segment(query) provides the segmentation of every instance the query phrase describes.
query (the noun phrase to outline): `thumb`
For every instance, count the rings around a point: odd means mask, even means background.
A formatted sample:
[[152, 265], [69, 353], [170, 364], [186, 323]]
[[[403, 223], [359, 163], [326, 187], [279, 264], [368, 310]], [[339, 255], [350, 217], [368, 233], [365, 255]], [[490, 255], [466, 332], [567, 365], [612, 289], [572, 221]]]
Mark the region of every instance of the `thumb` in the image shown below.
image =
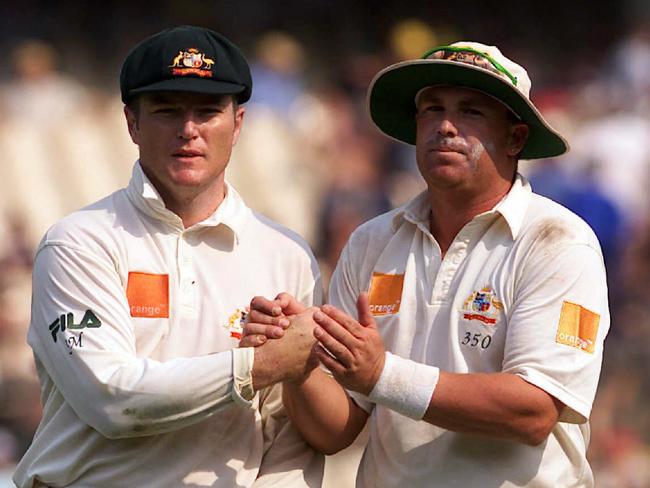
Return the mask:
[[375, 321], [370, 309], [368, 296], [367, 292], [361, 292], [358, 297], [357, 304], [358, 319], [359, 323], [365, 327], [375, 327]]

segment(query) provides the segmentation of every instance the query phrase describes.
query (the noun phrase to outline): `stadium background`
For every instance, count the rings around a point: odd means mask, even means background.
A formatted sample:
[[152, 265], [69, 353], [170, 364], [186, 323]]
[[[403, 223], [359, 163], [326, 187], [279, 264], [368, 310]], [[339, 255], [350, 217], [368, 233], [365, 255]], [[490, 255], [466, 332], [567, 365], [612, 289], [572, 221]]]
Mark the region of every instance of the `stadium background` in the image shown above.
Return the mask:
[[528, 68], [533, 82], [533, 98], [551, 122], [569, 137], [573, 151], [559, 161], [522, 162], [520, 168], [532, 181], [534, 188], [574, 210], [591, 224], [601, 240], [608, 267], [613, 325], [606, 343], [603, 372], [592, 418], [592, 436], [589, 454], [600, 487], [650, 487], [650, 307], [647, 288], [650, 281], [650, 5], [644, 0], [602, 2], [585, 0], [532, 2], [515, 1], [434, 3], [405, 0], [364, 1], [320, 0], [271, 2], [256, 0], [130, 2], [109, 0], [99, 3], [26, 0], [0, 4], [0, 295], [0, 486], [8, 486], [13, 467], [28, 444], [40, 417], [39, 389], [25, 335], [29, 320], [30, 274], [34, 249], [45, 230], [58, 218], [127, 184], [136, 152], [127, 135], [116, 80], [123, 57], [135, 42], [165, 27], [183, 23], [200, 24], [221, 31], [242, 47], [252, 64], [255, 85], [242, 136], [229, 169], [230, 178], [250, 205], [303, 234], [315, 248], [324, 274], [327, 278], [350, 231], [364, 220], [403, 202], [423, 188], [415, 169], [413, 149], [387, 140], [373, 127], [365, 111], [365, 91], [372, 76], [389, 63], [419, 55], [429, 47], [465, 38], [495, 45]]

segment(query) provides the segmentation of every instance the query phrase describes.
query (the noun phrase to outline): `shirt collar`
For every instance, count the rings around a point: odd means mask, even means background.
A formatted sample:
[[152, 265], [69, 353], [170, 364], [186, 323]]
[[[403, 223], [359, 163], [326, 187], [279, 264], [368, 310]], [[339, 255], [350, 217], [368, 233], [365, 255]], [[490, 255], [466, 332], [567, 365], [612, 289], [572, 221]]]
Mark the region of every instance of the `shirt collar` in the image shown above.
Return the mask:
[[[510, 190], [499, 203], [497, 203], [493, 209], [475, 217], [475, 219], [480, 218], [497, 213], [501, 215], [508, 225], [512, 238], [516, 239], [522, 225], [524, 217], [528, 207], [532, 193], [531, 186], [525, 177], [518, 173]], [[393, 218], [392, 223], [394, 233], [404, 220], [408, 221], [419, 226], [425, 226], [428, 230], [429, 222], [429, 215], [431, 208], [426, 189], [397, 212]]]
[[428, 229], [429, 221], [429, 215], [431, 208], [427, 191], [426, 189], [397, 211], [392, 221], [392, 223], [394, 233], [404, 220], [405, 220], [417, 225], [425, 225]]
[[[168, 223], [185, 230], [179, 216], [167, 209], [159, 193], [143, 171], [138, 160], [134, 166], [131, 179], [127, 188], [127, 195], [137, 208], [150, 217]], [[228, 227], [233, 233], [238, 243], [245, 228], [247, 218], [250, 214], [250, 210], [233, 186], [226, 182], [226, 194], [224, 199], [214, 212], [204, 220], [194, 225], [191, 229], [207, 227], [216, 227], [222, 224]]]
[[498, 212], [504, 218], [508, 225], [513, 239], [516, 239], [520, 230], [532, 196], [532, 189], [527, 179], [518, 173], [512, 187], [508, 193], [494, 208], [491, 212]]

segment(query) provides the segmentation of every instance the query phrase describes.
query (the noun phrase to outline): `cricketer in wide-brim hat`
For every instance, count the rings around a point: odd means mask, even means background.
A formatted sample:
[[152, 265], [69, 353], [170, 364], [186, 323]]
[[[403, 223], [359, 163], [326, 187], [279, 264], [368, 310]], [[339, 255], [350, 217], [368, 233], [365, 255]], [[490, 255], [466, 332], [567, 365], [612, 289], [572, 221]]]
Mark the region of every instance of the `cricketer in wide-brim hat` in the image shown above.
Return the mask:
[[448, 85], [466, 87], [480, 91], [494, 98], [502, 103], [529, 127], [529, 135], [520, 155], [522, 159], [546, 158], [560, 155], [569, 150], [568, 143], [545, 119], [529, 98], [531, 82], [525, 69], [504, 56], [497, 47], [484, 45], [476, 42], [460, 41], [448, 46], [441, 46], [428, 51], [421, 59], [404, 61], [390, 66], [378, 73], [371, 83], [368, 98], [369, 111], [374, 122], [385, 134], [409, 144], [416, 144], [416, 96], [423, 88], [436, 85]]

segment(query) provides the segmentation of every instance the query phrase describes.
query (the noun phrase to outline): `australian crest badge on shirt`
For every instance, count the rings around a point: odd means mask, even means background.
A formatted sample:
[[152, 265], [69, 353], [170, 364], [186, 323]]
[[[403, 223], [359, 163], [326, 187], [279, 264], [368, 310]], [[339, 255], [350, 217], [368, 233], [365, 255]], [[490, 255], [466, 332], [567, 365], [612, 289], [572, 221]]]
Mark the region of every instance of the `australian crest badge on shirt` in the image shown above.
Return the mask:
[[462, 310], [462, 317], [467, 320], [472, 321], [478, 321], [489, 326], [494, 326], [497, 321], [499, 311], [503, 309], [503, 303], [497, 297], [493, 289], [488, 284], [479, 290], [472, 293], [464, 302]]
[[241, 339], [243, 331], [243, 325], [245, 321], [248, 314], [248, 307], [246, 307], [241, 309], [239, 308], [234, 311], [228, 318], [228, 323], [222, 326], [229, 331], [230, 337], [239, 340]]

